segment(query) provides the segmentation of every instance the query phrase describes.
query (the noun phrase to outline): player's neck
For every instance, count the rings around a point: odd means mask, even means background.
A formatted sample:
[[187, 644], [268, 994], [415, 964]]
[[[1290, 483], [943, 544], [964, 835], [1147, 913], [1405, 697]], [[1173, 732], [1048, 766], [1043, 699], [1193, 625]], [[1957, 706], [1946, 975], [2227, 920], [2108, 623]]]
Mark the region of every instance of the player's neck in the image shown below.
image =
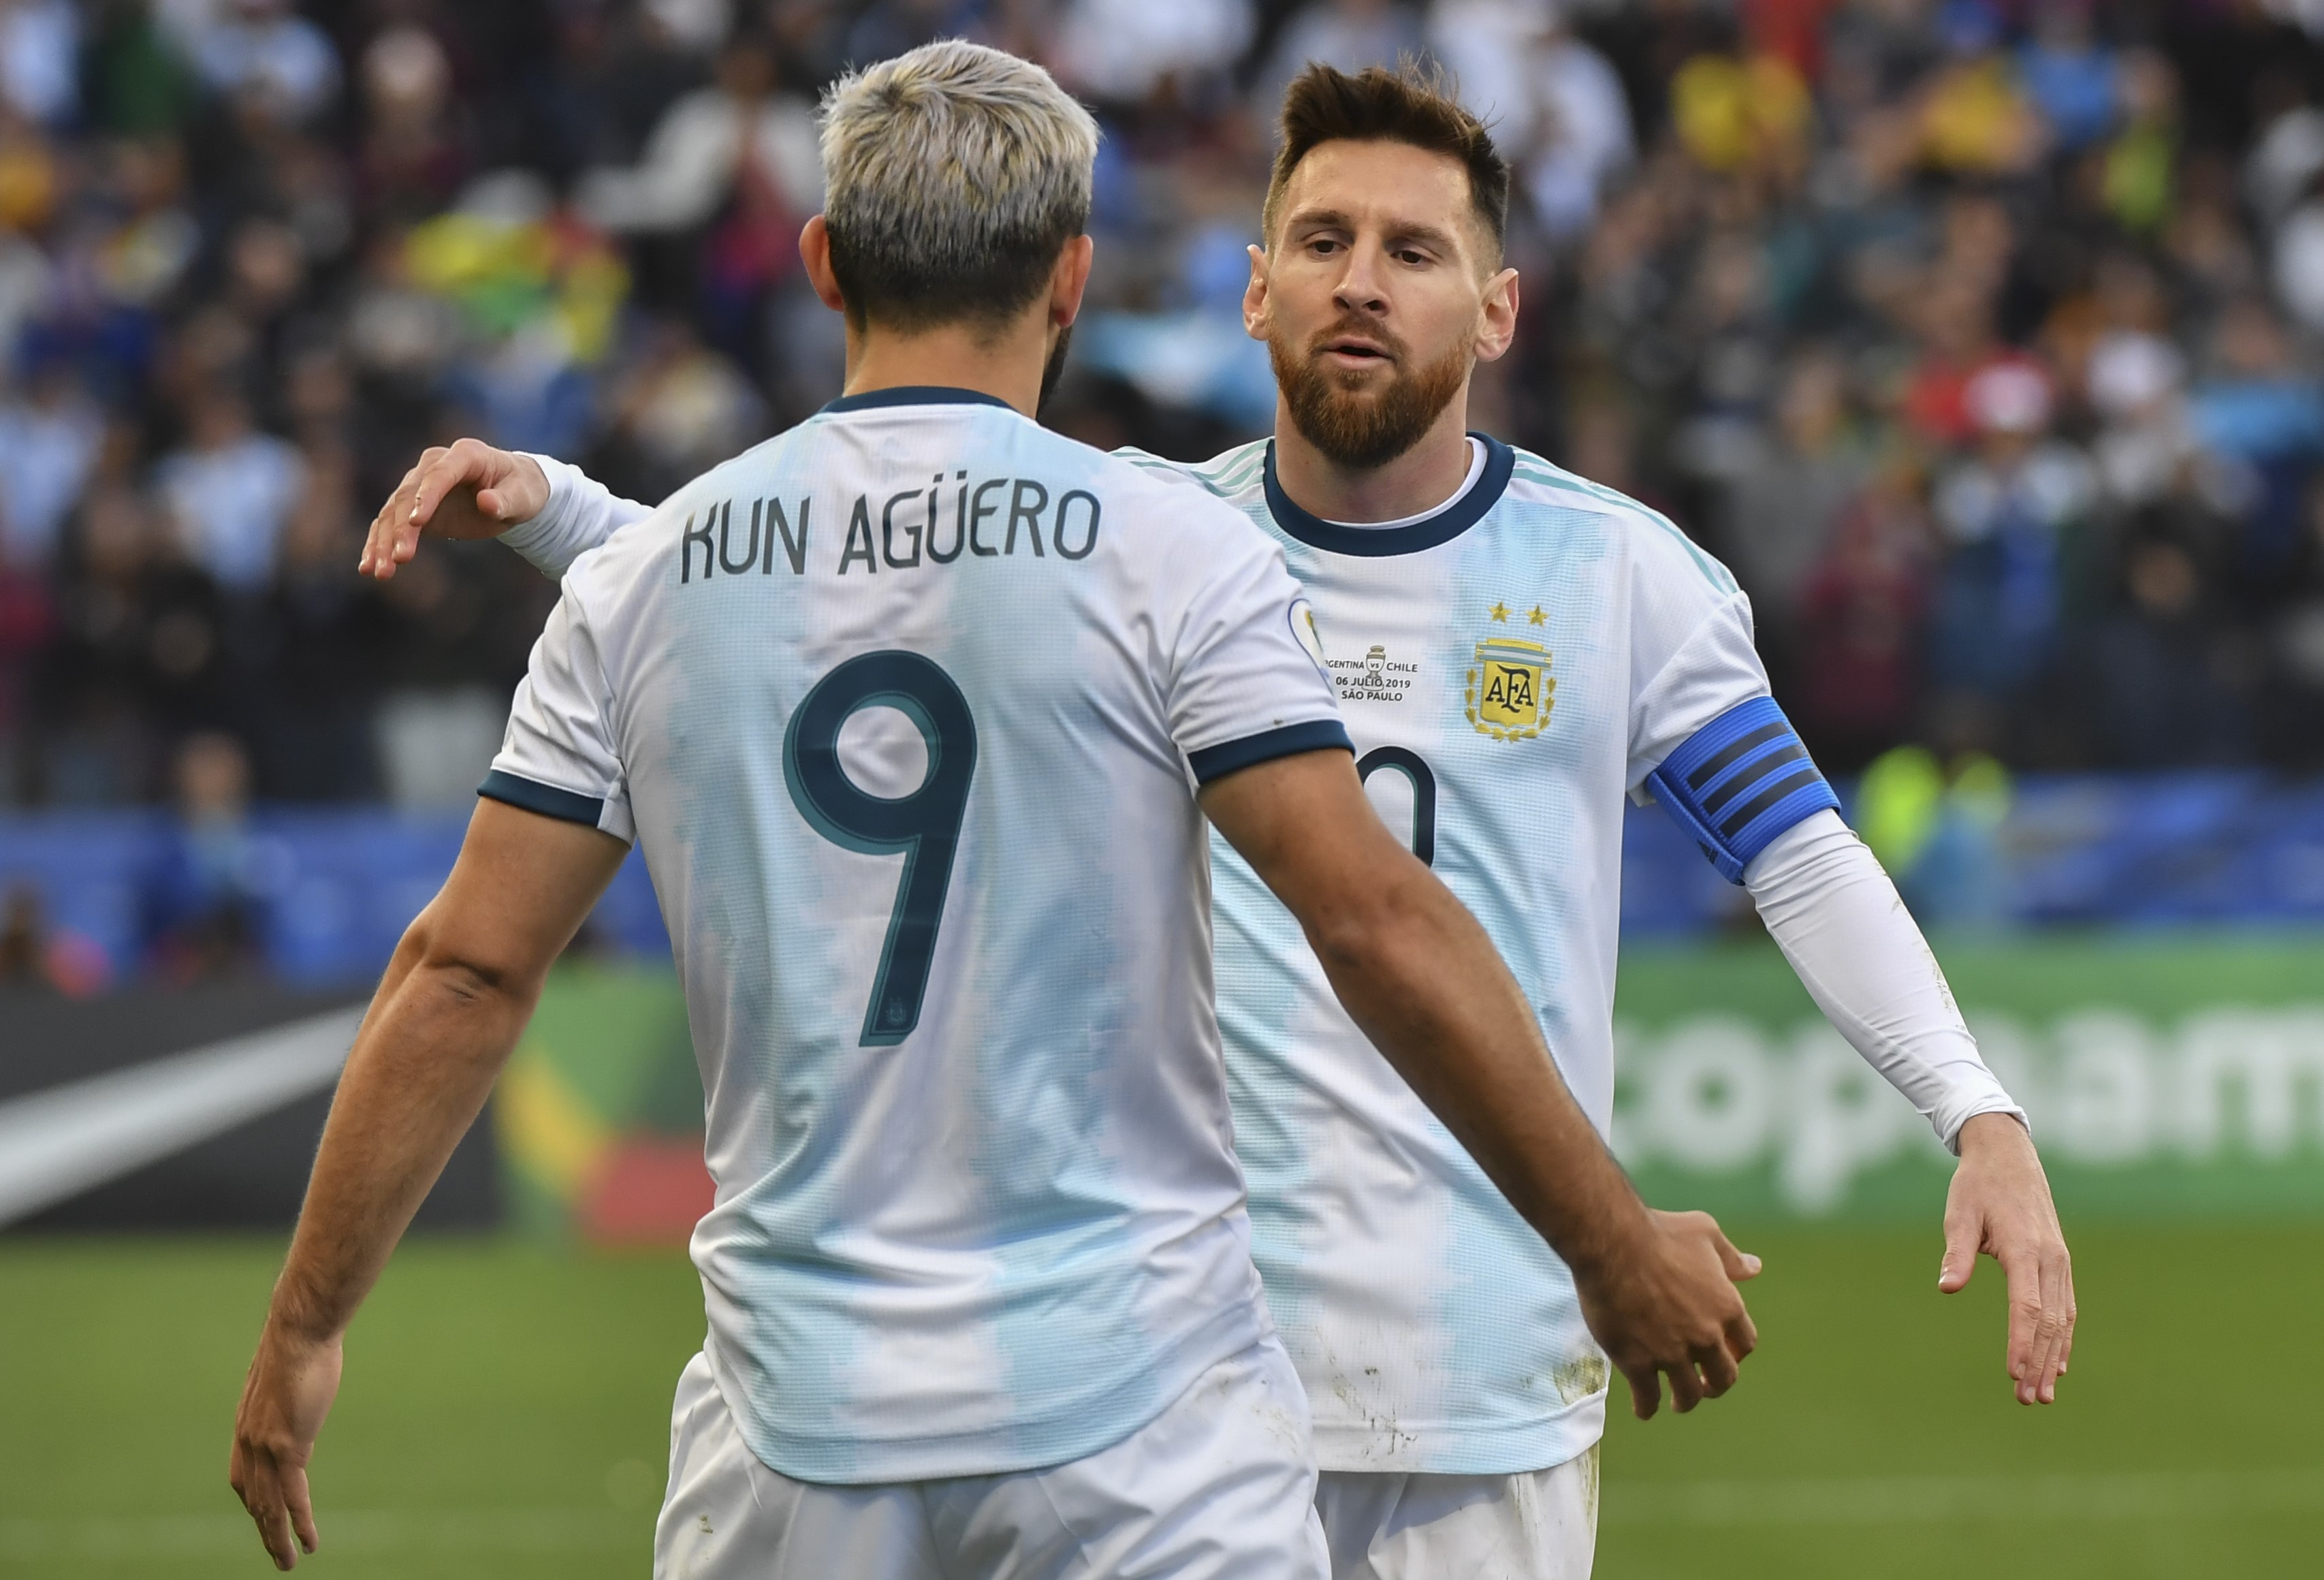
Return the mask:
[[1029, 312], [998, 333], [984, 326], [946, 325], [908, 335], [874, 326], [848, 326], [844, 394], [851, 397], [878, 390], [909, 386], [936, 386], [968, 390], [997, 397], [1029, 418], [1037, 413], [1048, 347], [1047, 321], [1040, 312]]
[[1298, 432], [1280, 395], [1275, 429], [1277, 477], [1286, 496], [1302, 509], [1323, 520], [1354, 523], [1397, 521], [1432, 511], [1452, 498], [1467, 479], [1472, 457], [1466, 432], [1466, 390], [1448, 402], [1424, 437], [1406, 452], [1379, 467], [1347, 467], [1323, 454]]

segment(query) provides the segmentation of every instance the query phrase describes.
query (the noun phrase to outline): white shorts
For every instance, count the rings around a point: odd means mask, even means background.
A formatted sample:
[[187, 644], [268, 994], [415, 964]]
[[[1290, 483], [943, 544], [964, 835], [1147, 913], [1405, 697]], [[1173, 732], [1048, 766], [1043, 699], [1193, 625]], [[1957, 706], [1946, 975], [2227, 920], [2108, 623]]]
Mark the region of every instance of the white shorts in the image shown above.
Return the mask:
[[1599, 1447], [1594, 1445], [1582, 1455], [1553, 1469], [1513, 1475], [1458, 1475], [1325, 1471], [1320, 1477], [1316, 1501], [1328, 1543], [1333, 1580], [1586, 1580], [1592, 1569], [1598, 1511]]
[[865, 1485], [804, 1483], [766, 1467], [745, 1446], [702, 1354], [682, 1374], [675, 1400], [669, 1492], [656, 1528], [655, 1580], [1047, 1580], [1051, 1577], [1181, 1577], [1185, 1580], [1325, 1580], [1328, 1561], [1314, 1504], [1314, 1475], [1306, 1400], [1286, 1354], [1271, 1336], [1209, 1369], [1152, 1422], [1115, 1446], [1064, 1465], [1011, 1474]]

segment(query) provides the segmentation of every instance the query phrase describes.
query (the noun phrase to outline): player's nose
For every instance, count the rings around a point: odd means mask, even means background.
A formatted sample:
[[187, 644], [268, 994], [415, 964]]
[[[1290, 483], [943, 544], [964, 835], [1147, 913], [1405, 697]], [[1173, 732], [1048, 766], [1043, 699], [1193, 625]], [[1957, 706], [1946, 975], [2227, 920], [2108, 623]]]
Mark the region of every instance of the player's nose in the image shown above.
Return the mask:
[[1349, 250], [1347, 263], [1335, 287], [1334, 301], [1342, 310], [1375, 314], [1384, 313], [1389, 306], [1384, 273], [1375, 249], [1357, 247]]

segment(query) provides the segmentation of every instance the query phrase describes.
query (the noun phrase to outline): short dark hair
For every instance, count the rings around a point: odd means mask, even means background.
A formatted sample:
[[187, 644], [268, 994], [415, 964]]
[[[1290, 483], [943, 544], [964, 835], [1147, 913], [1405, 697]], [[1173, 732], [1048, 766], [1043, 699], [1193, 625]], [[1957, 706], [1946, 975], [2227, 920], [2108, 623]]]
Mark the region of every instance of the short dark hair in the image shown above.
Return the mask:
[[1497, 261], [1505, 236], [1511, 171], [1481, 119], [1460, 104], [1453, 84], [1441, 68], [1423, 68], [1406, 60], [1392, 70], [1375, 66], [1351, 76], [1324, 63], [1312, 63], [1287, 87], [1280, 113], [1280, 139], [1263, 210], [1266, 238], [1272, 245], [1283, 194], [1297, 165], [1319, 144], [1338, 140], [1397, 142], [1459, 160], [1467, 171], [1473, 211], [1490, 237]]

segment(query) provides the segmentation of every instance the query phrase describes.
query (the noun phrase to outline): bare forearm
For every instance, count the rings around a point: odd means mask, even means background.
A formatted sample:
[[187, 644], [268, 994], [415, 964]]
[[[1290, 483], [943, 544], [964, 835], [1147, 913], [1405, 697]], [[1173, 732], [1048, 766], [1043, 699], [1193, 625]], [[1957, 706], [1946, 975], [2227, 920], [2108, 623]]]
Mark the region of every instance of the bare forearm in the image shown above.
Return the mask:
[[401, 950], [347, 1063], [320, 1145], [291, 1252], [275, 1291], [272, 1320], [318, 1337], [345, 1329], [457, 1143], [473, 1123], [532, 1009], [533, 992], [510, 993], [456, 967], [426, 964], [416, 950]]
[[1557, 1072], [1526, 1001], [1472, 916], [1436, 882], [1406, 881], [1394, 884], [1373, 922], [1334, 936], [1310, 936], [1335, 990], [1352, 1018], [1468, 1150], [1512, 1205], [1572, 1267], [1593, 1269], [1643, 1222], [1646, 1209]]

